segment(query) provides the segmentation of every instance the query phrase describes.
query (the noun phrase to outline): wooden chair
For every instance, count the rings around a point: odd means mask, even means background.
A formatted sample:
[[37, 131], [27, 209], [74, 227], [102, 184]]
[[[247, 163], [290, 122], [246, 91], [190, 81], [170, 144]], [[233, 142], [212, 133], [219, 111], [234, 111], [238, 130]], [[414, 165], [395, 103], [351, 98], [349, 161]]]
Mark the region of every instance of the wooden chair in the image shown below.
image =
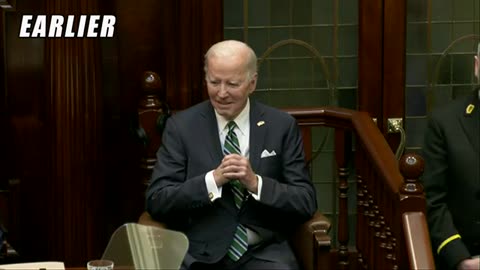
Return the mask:
[[[155, 154], [161, 142], [161, 132], [166, 119], [170, 113], [165, 103], [160, 100], [160, 79], [156, 73], [148, 71], [144, 73], [142, 85], [144, 95], [139, 104], [138, 114], [141, 133], [148, 137], [141, 139], [150, 143], [145, 147], [141, 166], [143, 174], [144, 185], [148, 180], [155, 161]], [[291, 237], [290, 242], [295, 253], [301, 265], [305, 270], [326, 269], [330, 269], [329, 254], [331, 246], [331, 240], [328, 234], [331, 225], [329, 220], [318, 211], [310, 220], [298, 227]], [[146, 212], [143, 212], [137, 222], [141, 224], [165, 228], [165, 224], [155, 220]], [[309, 157], [311, 153], [306, 152]], [[306, 148], [307, 151], [312, 148]]]

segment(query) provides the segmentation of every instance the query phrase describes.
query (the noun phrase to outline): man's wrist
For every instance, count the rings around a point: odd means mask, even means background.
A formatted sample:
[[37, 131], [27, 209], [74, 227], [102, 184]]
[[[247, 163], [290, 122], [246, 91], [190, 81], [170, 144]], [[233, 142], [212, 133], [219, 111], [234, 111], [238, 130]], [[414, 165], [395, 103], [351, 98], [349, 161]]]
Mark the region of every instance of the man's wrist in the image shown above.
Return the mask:
[[218, 186], [214, 178], [214, 171], [212, 170], [205, 175], [205, 183], [206, 185], [209, 198], [212, 202], [222, 196], [222, 186]]
[[263, 181], [262, 177], [260, 175], [256, 175], [256, 193], [252, 192], [250, 192], [252, 196], [255, 200], [260, 201], [261, 193], [262, 189]]

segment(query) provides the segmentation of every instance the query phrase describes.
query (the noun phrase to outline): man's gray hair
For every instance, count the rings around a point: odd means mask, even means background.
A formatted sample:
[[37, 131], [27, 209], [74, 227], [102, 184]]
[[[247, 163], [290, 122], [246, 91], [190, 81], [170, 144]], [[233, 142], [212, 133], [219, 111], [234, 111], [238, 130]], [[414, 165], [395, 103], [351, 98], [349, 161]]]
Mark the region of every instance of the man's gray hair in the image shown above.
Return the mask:
[[246, 48], [248, 51], [248, 58], [246, 63], [247, 75], [247, 79], [250, 80], [257, 71], [257, 57], [255, 53], [252, 48], [245, 43], [240, 41], [234, 40], [226, 40], [217, 43], [210, 47], [206, 53], [204, 57], [204, 70], [206, 75], [208, 71], [208, 59], [213, 56], [228, 56], [233, 54], [240, 49]]

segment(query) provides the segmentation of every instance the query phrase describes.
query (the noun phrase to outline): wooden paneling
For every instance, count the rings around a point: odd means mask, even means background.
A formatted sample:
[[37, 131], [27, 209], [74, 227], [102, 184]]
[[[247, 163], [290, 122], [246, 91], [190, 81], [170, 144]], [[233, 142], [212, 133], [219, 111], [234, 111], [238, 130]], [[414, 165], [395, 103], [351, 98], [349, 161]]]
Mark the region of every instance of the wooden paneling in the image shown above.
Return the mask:
[[399, 134], [388, 134], [387, 118], [404, 118], [405, 74], [405, 37], [406, 4], [404, 0], [374, 0], [370, 1], [360, 0], [359, 5], [359, 79], [358, 83], [359, 91], [359, 110], [369, 112], [372, 117], [377, 118], [377, 123], [393, 149], [397, 147], [399, 140]]
[[[5, 67], [5, 61], [4, 54], [0, 53], [0, 127], [6, 127], [7, 118], [6, 115], [6, 100]], [[0, 132], [0, 171], [6, 171], [8, 167], [4, 161], [6, 161], [7, 149], [6, 136], [5, 132]], [[5, 30], [4, 20], [5, 18], [4, 11], [0, 8], [0, 52], [4, 52]], [[8, 176], [5, 174], [0, 174], [0, 189], [5, 189], [8, 184]], [[5, 220], [5, 217], [0, 216], [1, 219]]]
[[382, 109], [383, 63], [382, 57], [383, 45], [383, 0], [359, 0], [359, 24], [358, 73], [358, 101], [359, 99], [358, 109], [369, 112], [371, 116], [377, 118], [379, 125], [383, 124], [382, 113]]
[[223, 36], [223, 0], [192, 1], [188, 0], [146, 0], [134, 3], [126, 0], [110, 0], [102, 4], [103, 13], [114, 13], [117, 18], [116, 36], [113, 41], [102, 41], [104, 77], [104, 97], [106, 126], [106, 157], [109, 185], [116, 185], [119, 189], [111, 208], [116, 213], [112, 216], [113, 224], [118, 225], [127, 221], [136, 221], [144, 207], [143, 194], [145, 186], [141, 171], [142, 146], [137, 137], [138, 124], [137, 108], [143, 94], [142, 83], [144, 71], [152, 71], [159, 75], [161, 82], [159, 98], [167, 103], [173, 111], [186, 108], [207, 98], [207, 94], [204, 88], [203, 61], [203, 54], [214, 43], [221, 40]]
[[[83, 39], [46, 39], [45, 44], [46, 55], [45, 60], [46, 74], [48, 137], [51, 153], [50, 178], [48, 184], [47, 199], [49, 203], [48, 216], [55, 217], [48, 227], [50, 256], [74, 265], [82, 265], [90, 258], [100, 258], [108, 239], [105, 227], [97, 224], [105, 224], [105, 202], [108, 198], [103, 169], [102, 149], [102, 102], [99, 40], [91, 38]], [[97, 14], [99, 10], [97, 0], [66, 1], [58, 0], [46, 0], [46, 13], [51, 14]]]
[[43, 1], [18, 1], [16, 8], [17, 12], [5, 12], [5, 46], [4, 50], [5, 60], [5, 114], [6, 120], [2, 125], [2, 133], [6, 137], [7, 153], [4, 162], [8, 163], [7, 170], [0, 173], [7, 179], [18, 179], [18, 204], [13, 205], [14, 219], [18, 220], [19, 225], [9, 229], [12, 239], [12, 244], [25, 259], [36, 259], [46, 257], [48, 252], [44, 245], [48, 239], [47, 231], [50, 222], [46, 219], [48, 207], [47, 186], [49, 170], [49, 160], [48, 137], [46, 133], [45, 95], [43, 62], [44, 58], [44, 41], [37, 39], [18, 39], [18, 32], [22, 14], [31, 14], [35, 12], [44, 12]]
[[[19, 227], [10, 228], [12, 234], [18, 236], [16, 248], [24, 260], [62, 260], [69, 266], [84, 266], [88, 259], [100, 257], [113, 230], [122, 223], [136, 221], [143, 209], [143, 179], [139, 172], [142, 146], [138, 144], [135, 132], [139, 124], [131, 120], [137, 118], [137, 107], [142, 91], [142, 72], [149, 70], [157, 72], [162, 80], [161, 97], [176, 110], [191, 106], [207, 97], [203, 82], [203, 55], [208, 47], [223, 38], [223, 0], [198, 1], [184, 0], [146, 0], [138, 2], [123, 0], [46, 0], [30, 1], [18, 1], [14, 12], [5, 14], [5, 30], [0, 37], [5, 37], [5, 48], [0, 45], [5, 62], [5, 70], [0, 75], [5, 77], [5, 88], [2, 80], [0, 109], [2, 113], [0, 138], [6, 151], [0, 155], [2, 166], [8, 169], [0, 171], [1, 180], [19, 179], [19, 204], [15, 206]], [[79, 38], [46, 38], [22, 39], [18, 38], [22, 14], [114, 14], [117, 19], [114, 37], [109, 39]]]
[[[132, 98], [138, 99], [140, 94], [141, 74], [148, 70], [158, 73], [162, 81], [162, 87], [165, 91], [166, 100], [174, 110], [184, 109], [207, 98], [206, 92], [203, 88], [203, 55], [212, 44], [223, 39], [223, 1], [219, 0], [196, 1], [186, 0], [166, 0], [162, 1], [154, 0], [147, 0], [134, 4], [130, 1], [124, 0], [116, 0], [113, 6], [118, 22], [117, 28], [118, 48], [121, 86], [124, 90], [125, 96], [124, 100], [133, 112], [137, 105], [131, 102]], [[132, 92], [131, 89], [138, 89]]]
[[[383, 54], [383, 97], [382, 101], [383, 105], [383, 130], [388, 130], [385, 121], [388, 118], [404, 118], [405, 114], [405, 66], [406, 32], [406, 0], [385, 0], [384, 5], [384, 43]], [[391, 147], [395, 150], [400, 141], [400, 137], [398, 133], [396, 134], [390, 134], [386, 136]]]
[[163, 1], [163, 37], [166, 39], [164, 43], [165, 55], [164, 64], [165, 70], [159, 74], [165, 80], [166, 100], [174, 110], [184, 109], [207, 98], [206, 88], [204, 87], [203, 56], [207, 49], [216, 42], [220, 41], [223, 37], [223, 0], [211, 0], [201, 1], [182, 0], [178, 1]]

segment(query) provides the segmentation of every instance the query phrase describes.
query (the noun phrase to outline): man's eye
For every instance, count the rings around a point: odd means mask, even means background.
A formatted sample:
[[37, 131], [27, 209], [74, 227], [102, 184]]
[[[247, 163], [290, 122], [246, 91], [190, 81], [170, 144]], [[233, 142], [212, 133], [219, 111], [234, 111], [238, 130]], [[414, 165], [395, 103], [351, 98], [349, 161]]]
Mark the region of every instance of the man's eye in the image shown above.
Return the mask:
[[219, 85], [219, 82], [217, 81], [211, 81], [209, 82], [213, 85]]
[[235, 88], [239, 86], [239, 84], [235, 83], [228, 83], [228, 86], [232, 88]]

